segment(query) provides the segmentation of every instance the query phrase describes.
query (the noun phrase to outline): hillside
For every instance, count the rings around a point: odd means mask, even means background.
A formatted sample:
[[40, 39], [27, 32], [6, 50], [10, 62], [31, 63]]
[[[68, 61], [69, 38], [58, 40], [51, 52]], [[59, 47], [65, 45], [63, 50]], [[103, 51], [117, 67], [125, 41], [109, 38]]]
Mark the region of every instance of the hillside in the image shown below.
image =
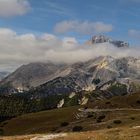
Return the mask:
[[86, 91], [76, 92], [78, 93], [73, 92], [69, 94], [64, 94], [64, 92], [61, 92], [61, 95], [57, 90], [55, 94], [51, 93], [52, 94], [46, 94], [46, 91], [49, 89], [43, 88], [41, 87], [34, 90], [34, 89], [24, 93], [19, 93], [8, 95], [0, 95], [0, 121], [2, 121], [4, 119], [13, 117], [24, 114], [29, 113], [36, 112], [44, 110], [52, 109], [56, 108], [67, 107], [78, 105], [84, 105], [88, 104], [92, 102], [101, 101], [105, 101], [103, 100], [109, 99], [115, 96], [126, 95], [126, 87], [118, 84], [117, 85], [119, 85], [119, 89], [118, 87], [116, 88], [116, 84], [109, 89], [104, 91], [100, 90]]
[[[92, 102], [91, 103], [86, 105], [87, 106], [80, 106], [70, 107], [40, 112], [23, 115], [1, 123], [1, 134], [5, 135], [6, 136], [23, 135], [38, 134], [42, 134], [63, 132], [82, 131], [93, 131], [94, 134], [98, 129], [99, 133], [103, 131], [104, 132], [113, 130], [112, 136], [113, 134], [114, 136], [116, 128], [117, 129], [121, 130], [118, 132], [122, 133], [125, 131], [131, 130], [135, 127], [140, 125], [140, 94], [138, 93], [139, 94], [127, 95], [118, 97], [114, 97], [114, 98], [102, 101]], [[77, 130], [73, 128], [77, 126], [81, 127]], [[84, 134], [80, 133], [79, 136]], [[68, 139], [72, 137], [70, 133], [70, 137]], [[139, 136], [138, 134], [138, 138], [140, 138]], [[86, 139], [85, 135], [84, 138]]]

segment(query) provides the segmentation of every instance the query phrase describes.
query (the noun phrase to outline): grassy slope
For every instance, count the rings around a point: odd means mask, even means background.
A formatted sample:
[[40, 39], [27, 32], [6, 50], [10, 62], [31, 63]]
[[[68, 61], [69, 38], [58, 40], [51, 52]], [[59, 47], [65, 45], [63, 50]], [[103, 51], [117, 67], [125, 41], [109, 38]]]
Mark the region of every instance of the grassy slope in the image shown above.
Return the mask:
[[[107, 135], [107, 137], [112, 137], [117, 135], [115, 134], [126, 135], [130, 129], [131, 133], [131, 136], [135, 135], [140, 139], [139, 129], [131, 129], [135, 126], [139, 126], [140, 124], [140, 111], [120, 111], [104, 112], [96, 113], [96, 117], [86, 118], [82, 118], [78, 120], [76, 120], [75, 115], [78, 111], [78, 108], [80, 108], [80, 106], [75, 106], [77, 107], [71, 107], [52, 110], [48, 111], [44, 111], [36, 113], [27, 114], [2, 123], [0, 128], [4, 130], [4, 135], [14, 136], [13, 140], [15, 135], [23, 135], [38, 134], [58, 132], [71, 132], [73, 127], [77, 125], [83, 127], [83, 131], [93, 131], [93, 132], [74, 133], [74, 135], [70, 133], [68, 138], [64, 139], [66, 140], [70, 140], [70, 138], [74, 140], [86, 140], [87, 136], [87, 135], [93, 137], [94, 134], [97, 138], [98, 133], [100, 137], [99, 140], [105, 135]], [[134, 94], [134, 95], [115, 97], [109, 100], [102, 101], [90, 102], [87, 106], [91, 108], [97, 107], [98, 105], [98, 108], [119, 108], [123, 107], [123, 108], [127, 107], [134, 108], [140, 108], [140, 104], [136, 102], [140, 99], [140, 94]], [[101, 120], [103, 121], [99, 123], [97, 123], [97, 118], [102, 115], [105, 115], [105, 119]], [[69, 122], [69, 125], [65, 127], [61, 127], [60, 124], [63, 122]], [[121, 120], [121, 124], [114, 124], [113, 120]], [[120, 132], [116, 132], [116, 128], [118, 128]], [[96, 136], [93, 130], [97, 131]], [[113, 128], [108, 129], [108, 126]], [[126, 140], [130, 140], [127, 136], [128, 139], [123, 139]], [[132, 132], [134, 131], [134, 135]], [[109, 140], [111, 139], [106, 139]]]
[[13, 118], [13, 119], [9, 121], [5, 121], [8, 123], [3, 127], [4, 133], [4, 135], [19, 135], [26, 134], [39, 133], [50, 132], [54, 131], [59, 127], [62, 122], [70, 122], [74, 120], [74, 116], [73, 114], [77, 109], [79, 107], [72, 107], [68, 108], [64, 108], [51, 110], [47, 111], [43, 111], [41, 112], [28, 114], [20, 116], [21, 117]]
[[89, 102], [87, 106], [90, 107], [106, 108], [140, 108], [140, 93], [137, 93], [135, 94], [126, 95], [122, 96], [116, 96], [110, 99], [101, 100], [91, 101]]
[[[120, 127], [119, 128], [107, 129], [102, 130], [92, 131], [73, 133], [67, 133], [67, 136], [63, 137], [60, 137], [52, 140], [140, 140], [140, 128], [134, 129], [136, 128]], [[37, 136], [39, 137], [43, 135], [37, 135], [33, 134], [35, 135], [13, 136], [3, 137], [3, 140], [28, 140]]]
[[111, 129], [107, 130], [107, 129], [96, 131], [92, 131], [77, 133], [71, 133], [69, 134], [65, 137], [53, 139], [54, 140], [140, 140], [140, 128], [138, 129], [128, 128], [127, 127], [123, 128]]

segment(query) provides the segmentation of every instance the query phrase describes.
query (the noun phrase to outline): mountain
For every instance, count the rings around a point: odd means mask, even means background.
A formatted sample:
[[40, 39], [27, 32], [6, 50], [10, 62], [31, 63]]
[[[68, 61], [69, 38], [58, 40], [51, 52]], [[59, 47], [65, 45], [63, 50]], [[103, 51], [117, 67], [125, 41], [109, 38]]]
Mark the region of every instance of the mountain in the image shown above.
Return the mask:
[[[104, 98], [109, 98], [113, 96], [126, 94], [135, 92], [140, 91], [140, 59], [132, 57], [116, 58], [109, 56], [100, 56], [85, 62], [79, 62], [72, 64], [55, 64], [50, 62], [46, 63], [32, 63], [25, 65], [23, 65], [0, 82], [0, 93], [6, 95], [20, 93], [30, 94], [30, 98], [38, 98], [47, 97], [53, 96], [53, 98], [59, 98], [60, 100], [58, 107], [64, 106], [61, 104], [67, 104], [67, 100], [71, 102], [71, 98], [68, 97], [72, 95], [74, 96], [74, 101], [72, 98], [72, 102], [78, 102], [81, 104], [85, 103], [90, 97], [84, 94], [84, 93], [88, 92], [93, 93], [96, 97], [101, 99]], [[99, 44], [107, 42], [116, 46], [117, 47], [129, 47], [129, 44], [122, 41], [113, 40], [103, 35], [98, 35], [100, 36], [95, 36], [91, 38], [92, 39], [85, 43], [94, 44]]]
[[107, 43], [107, 42], [114, 45], [115, 46], [119, 48], [124, 47], [129, 47], [129, 43], [122, 41], [118, 40], [114, 40], [103, 35], [95, 35], [97, 36], [93, 36], [90, 40], [86, 42], [86, 44], [90, 45], [102, 43]]
[[7, 84], [13, 87], [19, 91], [22, 92], [24, 90], [29, 90], [30, 88], [38, 86], [54, 78], [55, 77], [54, 73], [57, 72], [59, 73], [60, 69], [65, 65], [59, 65], [51, 63], [29, 63], [31, 64], [23, 65], [20, 67], [14, 72], [9, 75], [9, 76], [2, 80], [0, 84], [2, 85], [6, 85]]
[[86, 104], [89, 100], [100, 100], [110, 98], [114, 96], [124, 95], [127, 94], [134, 93], [138, 91], [140, 91], [140, 59], [132, 58], [134, 57], [118, 58], [118, 59], [108, 56], [104, 57], [100, 57], [90, 60], [86, 62], [73, 64], [66, 67], [62, 70], [63, 75], [60, 74], [59, 77], [55, 78], [54, 79], [49, 81], [44, 84], [37, 87], [31, 91], [27, 92], [35, 96], [36, 98], [49, 97], [53, 96], [53, 101], [57, 96], [57, 102], [55, 102], [58, 108], [65, 106], [78, 105], [78, 104], [82, 105]]
[[[51, 63], [33, 63], [26, 65], [22, 66], [12, 73], [1, 82], [0, 89], [0, 105], [1, 107], [0, 112], [1, 116], [15, 116], [31, 112], [37, 112], [43, 110], [70, 106], [79, 105], [85, 105], [90, 102], [93, 102], [97, 100], [102, 100], [109, 99], [115, 96], [123, 96], [123, 95], [135, 93], [140, 91], [140, 59], [132, 57], [118, 58], [114, 58], [110, 56], [101, 56], [85, 62], [81, 62], [69, 65], [58, 65]], [[22, 90], [20, 90], [17, 84], [19, 82], [22, 86]], [[31, 84], [36, 82], [38, 80], [37, 84]], [[30, 86], [33, 85], [34, 87]]]
[[7, 75], [8, 77], [9, 72], [3, 71], [4, 72], [0, 72], [0, 81], [6, 77]]
[[[121, 58], [114, 58], [110, 56], [104, 56], [106, 57], [101, 56], [86, 62], [81, 62], [70, 65], [58, 65], [50, 63], [34, 63], [22, 66], [2, 81], [1, 84], [2, 85], [8, 84], [19, 91], [22, 91], [18, 89], [27, 90], [28, 90], [34, 87], [37, 93], [46, 94], [50, 95], [53, 94], [67, 94], [73, 92], [87, 91], [100, 90], [107, 90], [112, 87], [116, 88], [121, 89], [122, 86], [125, 87], [126, 92], [130, 93], [133, 92], [140, 90], [140, 70], [139, 72], [140, 66], [140, 59], [135, 58], [131, 57]], [[115, 92], [115, 89], [112, 91]]]

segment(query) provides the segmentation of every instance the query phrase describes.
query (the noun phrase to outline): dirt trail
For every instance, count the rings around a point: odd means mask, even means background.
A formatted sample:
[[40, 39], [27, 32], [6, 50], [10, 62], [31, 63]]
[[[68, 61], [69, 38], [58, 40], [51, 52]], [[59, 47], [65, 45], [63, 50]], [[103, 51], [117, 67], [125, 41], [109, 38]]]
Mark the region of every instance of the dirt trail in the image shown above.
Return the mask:
[[83, 112], [106, 112], [119, 111], [140, 111], [140, 109], [127, 108], [123, 108], [109, 109], [85, 109], [82, 108], [78, 109], [78, 111]]

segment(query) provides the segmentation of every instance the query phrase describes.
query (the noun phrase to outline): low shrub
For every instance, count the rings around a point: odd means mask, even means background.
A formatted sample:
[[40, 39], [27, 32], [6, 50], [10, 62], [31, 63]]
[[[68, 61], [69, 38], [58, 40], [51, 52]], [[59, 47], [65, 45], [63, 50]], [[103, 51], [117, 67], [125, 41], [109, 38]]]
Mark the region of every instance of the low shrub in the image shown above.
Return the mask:
[[102, 122], [102, 120], [97, 119], [96, 122], [98, 123]]
[[109, 129], [113, 127], [110, 125], [107, 126], [108, 130]]
[[98, 117], [96, 121], [97, 121], [97, 123], [103, 122], [102, 121], [105, 117], [105, 115], [102, 115]]
[[3, 135], [3, 129], [0, 128], [0, 135]]
[[63, 127], [68, 126], [70, 124], [67, 122], [62, 122], [61, 125]]
[[58, 127], [52, 127], [51, 131], [54, 132], [58, 130], [60, 128]]
[[98, 117], [98, 119], [103, 120], [105, 117], [105, 115], [102, 115]]
[[135, 117], [132, 117], [129, 119], [134, 120], [135, 120]]
[[114, 120], [113, 123], [116, 124], [121, 124], [123, 122], [120, 120]]
[[110, 103], [112, 102], [108, 101], [104, 104], [112, 104]]
[[72, 130], [74, 131], [72, 132], [78, 132], [83, 130], [83, 127], [81, 126], [74, 126]]
[[93, 116], [93, 114], [88, 114], [87, 118], [92, 118]]
[[140, 104], [140, 100], [137, 100], [136, 103], [139, 104]]
[[88, 109], [89, 108], [85, 106], [84, 109]]

